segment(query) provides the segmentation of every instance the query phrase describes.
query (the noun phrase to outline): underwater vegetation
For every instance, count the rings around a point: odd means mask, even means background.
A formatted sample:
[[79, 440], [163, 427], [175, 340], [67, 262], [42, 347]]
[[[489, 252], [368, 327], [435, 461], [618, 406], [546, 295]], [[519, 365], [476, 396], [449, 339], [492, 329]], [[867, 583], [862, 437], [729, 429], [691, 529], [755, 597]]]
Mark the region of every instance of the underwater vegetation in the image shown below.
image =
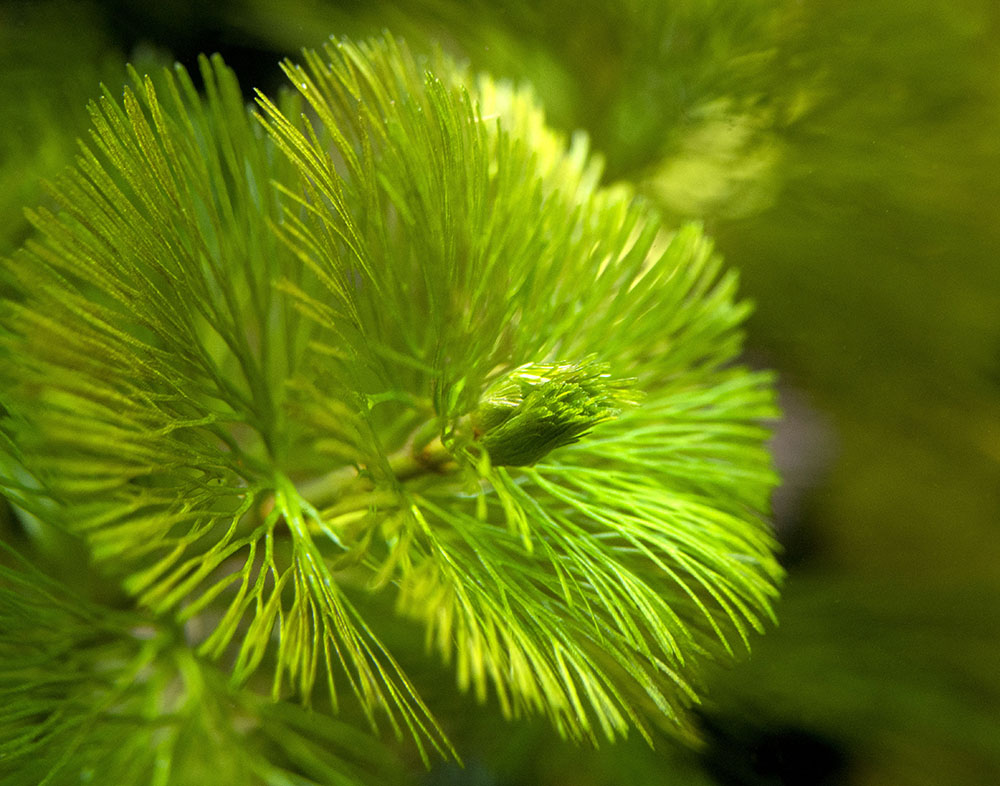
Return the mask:
[[1000, 768], [995, 726], [1000, 475], [998, 158], [998, 12], [991, 3], [599, 3], [289, 3], [9, 4], [0, 9], [0, 102], [8, 119], [0, 138], [0, 432], [5, 507], [0, 518], [0, 772], [5, 783], [71, 782], [242, 783], [610, 784], [994, 783]]

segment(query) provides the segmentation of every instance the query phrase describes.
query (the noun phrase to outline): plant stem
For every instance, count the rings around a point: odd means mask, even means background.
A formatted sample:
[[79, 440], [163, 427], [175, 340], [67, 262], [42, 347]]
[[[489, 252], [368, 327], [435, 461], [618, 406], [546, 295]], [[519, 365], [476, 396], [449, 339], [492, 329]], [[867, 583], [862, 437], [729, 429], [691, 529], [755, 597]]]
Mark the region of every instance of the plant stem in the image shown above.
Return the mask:
[[[314, 480], [299, 484], [298, 489], [301, 496], [317, 508], [328, 508], [330, 513], [341, 514], [367, 507], [376, 492], [376, 484], [370, 473], [353, 466], [344, 466]], [[436, 437], [418, 449], [412, 436], [402, 447], [387, 456], [387, 461], [392, 478], [398, 484], [426, 474], [446, 474], [458, 467], [451, 454], [441, 441], [440, 437]]]

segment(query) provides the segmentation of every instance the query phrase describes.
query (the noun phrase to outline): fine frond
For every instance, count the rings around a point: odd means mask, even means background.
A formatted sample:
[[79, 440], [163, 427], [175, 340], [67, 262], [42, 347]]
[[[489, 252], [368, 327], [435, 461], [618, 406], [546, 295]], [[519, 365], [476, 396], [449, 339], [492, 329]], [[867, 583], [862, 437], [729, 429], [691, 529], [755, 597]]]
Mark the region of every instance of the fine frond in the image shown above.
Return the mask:
[[[426, 72], [401, 45], [390, 39], [368, 45], [334, 44], [285, 70], [311, 107], [319, 125], [298, 129], [268, 99], [259, 97], [269, 131], [301, 174], [301, 191], [288, 197], [302, 216], [282, 234], [324, 285], [325, 292], [299, 295], [303, 313], [322, 322], [315, 361], [329, 379], [352, 380], [370, 406], [370, 420], [391, 453], [388, 465], [364, 463], [365, 478], [330, 477], [322, 517], [347, 522], [359, 555], [374, 572], [373, 586], [397, 583], [401, 611], [426, 621], [429, 644], [454, 661], [460, 683], [482, 698], [491, 683], [507, 715], [544, 712], [567, 737], [619, 736], [652, 710], [683, 730], [700, 659], [731, 654], [768, 620], [779, 572], [764, 515], [773, 481], [761, 421], [775, 416], [769, 377], [728, 366], [739, 353], [746, 305], [734, 301], [735, 282], [694, 225], [669, 234], [624, 186], [604, 190], [582, 141], [568, 149], [543, 123], [528, 94], [470, 78], [439, 60]], [[607, 396], [626, 378], [639, 403], [581, 418], [546, 402], [601, 400], [587, 379], [606, 385]], [[581, 362], [597, 362], [610, 373], [573, 375]], [[354, 497], [359, 487], [370, 493], [367, 509]]]
[[232, 74], [218, 61], [202, 61], [203, 98], [183, 71], [136, 80], [119, 103], [108, 94], [92, 108], [94, 131], [76, 166], [53, 187], [60, 210], [33, 213], [38, 235], [9, 260], [0, 325], [3, 482], [19, 504], [86, 538], [96, 559], [151, 613], [181, 621], [204, 655], [228, 662], [236, 685], [267, 667], [276, 697], [292, 692], [308, 702], [318, 682], [337, 708], [345, 681], [374, 726], [380, 718], [444, 753], [449, 746], [406, 676], [352, 599], [368, 591], [394, 592], [401, 612], [425, 622], [429, 644], [455, 664], [459, 684], [483, 698], [491, 686], [508, 716], [542, 712], [569, 738], [615, 737], [658, 721], [683, 733], [703, 660], [731, 655], [768, 617], [779, 573], [764, 516], [772, 483], [761, 421], [774, 415], [769, 378], [735, 366], [746, 308], [697, 225], [669, 231], [627, 186], [601, 187], [600, 168], [580, 136], [570, 144], [548, 129], [529, 92], [473, 77], [442, 56], [421, 59], [389, 36], [362, 44], [334, 43], [284, 67], [299, 96], [258, 97], [259, 116], [250, 116]]
[[[13, 296], [4, 300], [0, 374], [5, 391], [3, 480], [18, 503], [87, 538], [96, 559], [123, 578], [125, 588], [156, 614], [176, 613], [186, 622], [205, 612], [219, 621], [202, 635], [201, 652], [236, 657], [236, 678], [245, 680], [268, 652], [273, 631], [281, 634], [273, 690], [280, 696], [289, 685], [307, 700], [321, 664], [335, 704], [334, 675], [344, 672], [370, 717], [385, 709], [395, 725], [426, 730], [435, 747], [443, 747], [438, 731], [385, 650], [356, 616], [303, 526], [296, 494], [283, 491], [281, 471], [328, 464], [307, 431], [308, 451], [299, 448], [303, 430], [284, 401], [313, 329], [275, 285], [281, 280], [310, 281], [299, 260], [281, 244], [270, 226], [280, 220], [278, 192], [271, 183], [288, 169], [248, 111], [234, 76], [219, 60], [201, 60], [204, 100], [183, 68], [153, 79], [136, 75], [120, 104], [108, 93], [92, 107], [92, 141], [52, 190], [61, 211], [40, 210], [31, 215], [39, 234], [15, 255], [5, 272]], [[342, 425], [361, 419], [345, 402]]]
[[143, 615], [112, 610], [91, 603], [4, 547], [4, 557], [13, 567], [0, 566], [0, 778], [4, 784], [34, 786], [91, 782], [131, 786], [204, 783], [208, 761], [213, 784], [275, 784], [359, 786], [401, 782], [401, 771], [391, 753], [374, 740], [347, 725], [288, 704], [274, 705], [244, 691], [230, 689], [223, 673], [194, 657], [169, 626], [160, 626]]

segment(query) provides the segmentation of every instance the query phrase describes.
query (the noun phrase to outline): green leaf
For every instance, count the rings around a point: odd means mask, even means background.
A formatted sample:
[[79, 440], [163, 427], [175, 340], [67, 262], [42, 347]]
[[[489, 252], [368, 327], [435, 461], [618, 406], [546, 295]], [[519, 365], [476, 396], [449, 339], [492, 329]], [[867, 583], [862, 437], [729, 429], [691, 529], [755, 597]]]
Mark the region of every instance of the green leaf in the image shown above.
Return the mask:
[[141, 614], [113, 610], [90, 602], [4, 547], [0, 553], [12, 566], [0, 566], [0, 727], [0, 776], [5, 784], [74, 784], [89, 782], [134, 786], [204, 783], [207, 771], [216, 784], [333, 784], [353, 786], [402, 782], [399, 765], [388, 750], [348, 725], [287, 704], [273, 704], [246, 691], [229, 689], [224, 674], [193, 656], [172, 627], [160, 625]]
[[387, 36], [364, 44], [333, 43], [284, 68], [301, 97], [258, 98], [259, 118], [248, 113], [235, 79], [219, 60], [201, 62], [204, 99], [183, 70], [135, 81], [119, 103], [108, 94], [92, 108], [92, 141], [52, 190], [61, 209], [33, 213], [38, 235], [8, 261], [9, 291], [0, 312], [0, 389], [3, 395], [4, 483], [22, 506], [85, 538], [96, 559], [150, 614], [182, 623], [201, 654], [228, 663], [236, 686], [266, 667], [275, 699], [294, 694], [308, 704], [319, 681], [336, 710], [345, 680], [373, 727], [381, 720], [445, 754], [450, 746], [355, 598], [372, 591], [395, 593], [401, 612], [425, 621], [428, 643], [454, 664], [459, 683], [483, 699], [491, 687], [508, 717], [542, 712], [569, 738], [615, 737], [659, 722], [683, 734], [703, 660], [733, 654], [768, 617], [780, 572], [764, 517], [772, 484], [762, 420], [775, 416], [769, 377], [735, 367], [747, 305], [734, 301], [735, 284], [696, 225], [669, 232], [627, 186], [604, 187], [582, 136], [570, 144], [548, 129], [530, 92], [474, 77], [439, 54], [424, 61]]
[[[439, 60], [426, 72], [399, 43], [389, 40], [357, 47], [344, 41], [285, 68], [322, 126], [299, 131], [265, 98], [260, 99], [271, 134], [302, 175], [298, 204], [306, 218], [283, 235], [325, 284], [334, 309], [320, 310], [324, 297], [309, 298], [304, 312], [325, 321], [332, 377], [404, 391], [432, 403], [437, 438], [420, 429], [382, 444], [400, 446], [386, 467], [367, 464], [368, 478], [355, 481], [380, 498], [351, 526], [376, 587], [396, 580], [401, 611], [427, 622], [428, 644], [453, 661], [461, 684], [483, 698], [491, 684], [507, 716], [542, 711], [569, 737], [618, 736], [631, 724], [645, 728], [648, 708], [682, 731], [702, 657], [730, 654], [769, 618], [779, 572], [764, 515], [773, 481], [761, 421], [775, 416], [769, 376], [728, 367], [741, 348], [740, 324], [749, 309], [733, 300], [735, 284], [694, 225], [669, 234], [625, 186], [604, 190], [581, 142], [568, 149], [543, 123], [530, 95], [470, 77]], [[351, 516], [358, 487], [337, 474], [316, 500], [330, 503], [321, 516]], [[619, 404], [600, 374], [633, 379], [643, 402], [606, 424]], [[549, 369], [557, 383], [528, 385], [525, 369]], [[584, 394], [542, 427], [553, 407], [569, 390]], [[532, 470], [496, 466], [548, 460]]]
[[[297, 492], [286, 493], [281, 473], [323, 462], [315, 432], [307, 431], [308, 450], [301, 450], [302, 426], [288, 419], [295, 406], [284, 404], [313, 329], [275, 286], [287, 276], [305, 285], [309, 276], [271, 230], [282, 214], [272, 180], [287, 169], [248, 111], [233, 74], [218, 60], [201, 60], [204, 101], [182, 68], [155, 80], [137, 76], [120, 105], [108, 94], [92, 108], [92, 143], [53, 189], [63, 211], [34, 213], [38, 235], [10, 261], [9, 275], [16, 296], [4, 302], [3, 366], [0, 371], [8, 404], [4, 427], [18, 460], [5, 462], [6, 483], [30, 509], [42, 509], [69, 531], [86, 537], [94, 554], [147, 609], [188, 621], [204, 613], [219, 621], [201, 635], [200, 652], [223, 658], [235, 645], [235, 679], [245, 681], [268, 653], [273, 629], [280, 633], [273, 693], [282, 695], [286, 680], [307, 699], [316, 678], [319, 651], [335, 705], [334, 674], [343, 671], [373, 722], [378, 708], [416, 731], [425, 727], [438, 748], [441, 737], [390, 657], [351, 610], [303, 524]], [[347, 406], [341, 425], [362, 420]], [[292, 551], [274, 548], [276, 528]], [[50, 497], [59, 506], [52, 512], [39, 497]]]

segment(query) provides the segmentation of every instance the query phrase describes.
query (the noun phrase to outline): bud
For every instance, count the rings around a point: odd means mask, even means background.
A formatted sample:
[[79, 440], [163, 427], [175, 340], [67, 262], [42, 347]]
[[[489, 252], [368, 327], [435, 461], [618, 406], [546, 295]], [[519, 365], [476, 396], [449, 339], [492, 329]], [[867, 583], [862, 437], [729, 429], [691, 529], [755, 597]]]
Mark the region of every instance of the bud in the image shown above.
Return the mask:
[[486, 450], [494, 466], [522, 466], [534, 464], [556, 448], [576, 442], [594, 426], [617, 417], [625, 405], [635, 403], [629, 394], [632, 380], [611, 380], [607, 364], [586, 360], [579, 363], [529, 363], [503, 375], [486, 390], [471, 417], [475, 438]]

